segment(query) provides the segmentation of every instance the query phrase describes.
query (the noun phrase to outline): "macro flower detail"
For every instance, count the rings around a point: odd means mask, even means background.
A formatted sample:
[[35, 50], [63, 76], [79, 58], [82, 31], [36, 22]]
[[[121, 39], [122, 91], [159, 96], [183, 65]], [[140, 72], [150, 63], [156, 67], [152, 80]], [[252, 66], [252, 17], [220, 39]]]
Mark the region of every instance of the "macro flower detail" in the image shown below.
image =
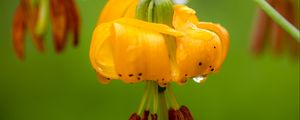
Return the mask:
[[[90, 49], [90, 56], [91, 62], [95, 70], [102, 76], [112, 79], [120, 79], [127, 83], [132, 83], [139, 82], [146, 79], [148, 80], [161, 81], [161, 80], [166, 81], [161, 86], [165, 83], [169, 83], [170, 79], [179, 80], [179, 79], [201, 75], [205, 75], [218, 69], [226, 56], [228, 41], [228, 34], [225, 29], [219, 25], [201, 22], [193, 24], [193, 21], [187, 20], [180, 22], [186, 22], [186, 24], [181, 26], [176, 26], [182, 23], [176, 21], [181, 18], [174, 18], [177, 23], [174, 29], [165, 25], [146, 22], [140, 20], [129, 18], [122, 18], [109, 22], [101, 24], [95, 28]], [[169, 57], [169, 53], [163, 36], [164, 34], [176, 37], [177, 47], [176, 51], [172, 51], [170, 52], [175, 53], [176, 61], [171, 61]], [[174, 17], [177, 17], [176, 12], [188, 8], [185, 6], [175, 6], [175, 12]], [[177, 62], [176, 68], [171, 70], [171, 62]], [[189, 12], [196, 13], [193, 11], [185, 11]], [[202, 55], [197, 55], [198, 53], [202, 53]], [[189, 13], [183, 14], [188, 15]]]
[[47, 31], [48, 15], [50, 12], [50, 19], [54, 43], [56, 52], [59, 53], [63, 50], [67, 41], [67, 36], [70, 32], [72, 37], [74, 46], [77, 46], [79, 40], [79, 36], [80, 18], [75, 2], [72, 0], [39, 0], [35, 1], [27, 0], [21, 0], [19, 5], [16, 10], [13, 20], [13, 31], [12, 36], [14, 48], [17, 55], [19, 59], [23, 60], [25, 56], [24, 49], [25, 51], [24, 44], [25, 34], [26, 30], [28, 30], [31, 38], [35, 46], [37, 47], [38, 51], [43, 52], [45, 48], [43, 42], [44, 37]]
[[[101, 83], [107, 84], [112, 80], [121, 80], [126, 83], [133, 83], [146, 82], [145, 93], [139, 109], [137, 113], [132, 114], [130, 120], [148, 119], [148, 115], [153, 119], [157, 119], [158, 116], [160, 119], [181, 120], [192, 120], [193, 118], [189, 110], [186, 106], [179, 106], [172, 92], [170, 82], [174, 82], [180, 84], [186, 83], [188, 79], [193, 79], [206, 78], [210, 73], [219, 71], [222, 64], [226, 56], [228, 47], [229, 35], [225, 28], [217, 24], [206, 22], [199, 22], [196, 16], [196, 12], [192, 9], [184, 5], [173, 5], [171, 1], [167, 0], [142, 0], [137, 3], [137, 0], [129, 0], [124, 3], [119, 0], [109, 0], [103, 11], [100, 15], [97, 25], [93, 33], [90, 49], [90, 61]], [[161, 113], [157, 113], [157, 107], [159, 103]], [[153, 106], [153, 111], [148, 107], [151, 103]], [[150, 98], [153, 98], [153, 102], [151, 102]], [[135, 17], [133, 13], [136, 13]]]
[[[180, 32], [176, 31], [168, 26], [162, 24], [158, 24], [150, 23], [134, 19], [126, 18], [122, 18], [117, 20], [112, 23], [108, 23], [102, 24], [97, 27], [94, 32], [93, 38], [91, 45], [90, 56], [91, 62], [95, 70], [103, 76], [112, 79], [120, 79], [127, 83], [134, 83], [142, 81], [148, 79], [146, 80], [166, 81], [160, 85], [162, 85], [170, 81], [171, 77], [171, 68], [166, 45], [162, 34], [161, 33], [180, 36]], [[148, 26], [147, 28], [143, 29], [144, 26]], [[118, 36], [111, 36], [116, 35]]]

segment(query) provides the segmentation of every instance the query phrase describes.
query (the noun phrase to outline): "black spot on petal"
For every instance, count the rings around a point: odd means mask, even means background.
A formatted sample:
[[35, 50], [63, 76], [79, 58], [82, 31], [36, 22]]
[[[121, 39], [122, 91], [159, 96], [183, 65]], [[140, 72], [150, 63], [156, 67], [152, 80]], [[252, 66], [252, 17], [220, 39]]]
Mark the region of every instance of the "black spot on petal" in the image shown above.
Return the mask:
[[119, 77], [122, 77], [122, 74], [118, 74]]
[[131, 77], [134, 75], [132, 74], [127, 75], [130, 77]]
[[142, 76], [142, 73], [139, 73], [138, 76]]
[[202, 64], [202, 62], [199, 62], [198, 65], [201, 66]]
[[214, 69], [211, 69], [211, 71], [214, 71]]

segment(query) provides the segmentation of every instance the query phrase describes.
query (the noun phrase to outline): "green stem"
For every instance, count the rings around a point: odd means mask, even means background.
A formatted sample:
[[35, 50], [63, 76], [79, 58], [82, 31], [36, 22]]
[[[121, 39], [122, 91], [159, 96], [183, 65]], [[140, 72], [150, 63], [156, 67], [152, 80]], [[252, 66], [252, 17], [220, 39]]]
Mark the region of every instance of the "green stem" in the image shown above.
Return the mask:
[[167, 89], [170, 99], [171, 104], [172, 102], [172, 107], [174, 107], [174, 109], [179, 109], [180, 108], [178, 102], [177, 104], [176, 98], [171, 87], [171, 85], [168, 85], [168, 91]]
[[168, 110], [166, 98], [165, 94], [165, 90], [164, 92], [159, 92], [158, 97], [159, 95], [159, 99], [160, 105], [159, 103], [160, 109], [160, 115], [159, 115], [161, 119], [162, 120], [167, 120], [168, 118]]
[[289, 22], [274, 9], [266, 0], [253, 0], [272, 18], [276, 23], [277, 23], [287, 32], [292, 36], [299, 42], [300, 42], [300, 31], [294, 26]]
[[154, 92], [153, 103], [153, 113], [157, 113], [158, 105], [158, 84], [156, 82], [152, 81], [153, 82], [153, 86], [154, 90], [153, 88]]
[[141, 115], [144, 109], [146, 101], [147, 101], [150, 88], [151, 88], [149, 81], [146, 81], [145, 89], [144, 94], [141, 101], [137, 114], [140, 115]]
[[148, 95], [149, 93], [146, 105], [145, 110], [150, 110], [150, 106], [152, 101], [153, 93], [153, 88], [154, 90], [153, 86], [153, 82], [149, 81], [149, 85], [150, 89], [149, 87], [149, 91]]

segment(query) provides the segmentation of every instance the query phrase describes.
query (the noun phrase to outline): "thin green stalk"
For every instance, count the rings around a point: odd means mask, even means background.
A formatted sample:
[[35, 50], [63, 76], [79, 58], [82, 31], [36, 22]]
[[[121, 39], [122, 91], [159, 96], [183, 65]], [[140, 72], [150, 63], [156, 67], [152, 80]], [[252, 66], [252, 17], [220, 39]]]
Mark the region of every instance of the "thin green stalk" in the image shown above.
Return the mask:
[[154, 92], [153, 103], [153, 113], [157, 113], [158, 105], [158, 84], [156, 82], [152, 81], [153, 82], [153, 86], [154, 90], [153, 88]]
[[146, 101], [147, 101], [149, 93], [150, 87], [151, 89], [149, 81], [146, 81], [145, 89], [144, 94], [141, 101], [137, 114], [140, 115], [141, 115], [144, 109]]
[[171, 87], [171, 85], [168, 85], [168, 91], [167, 89], [170, 99], [171, 104], [172, 102], [172, 107], [174, 107], [174, 109], [179, 109], [180, 108], [178, 102], [177, 104], [176, 98]]
[[261, 8], [277, 23], [287, 32], [292, 36], [299, 42], [300, 42], [300, 31], [294, 26], [289, 22], [274, 9], [266, 0], [254, 0], [260, 7]]
[[149, 94], [147, 99], [146, 104], [145, 110], [150, 110], [150, 107], [152, 99], [153, 95], [152, 97], [153, 93], [153, 88], [154, 90], [153, 86], [153, 82], [149, 82], [149, 86], [150, 88], [149, 89], [149, 93], [147, 94]]
[[159, 103], [160, 108], [160, 112], [159, 117], [160, 115], [161, 120], [167, 120], [168, 118], [168, 109], [167, 105], [168, 107], [165, 94], [165, 90], [164, 92], [160, 92], [158, 93], [159, 95], [158, 94], [159, 98], [160, 105]]

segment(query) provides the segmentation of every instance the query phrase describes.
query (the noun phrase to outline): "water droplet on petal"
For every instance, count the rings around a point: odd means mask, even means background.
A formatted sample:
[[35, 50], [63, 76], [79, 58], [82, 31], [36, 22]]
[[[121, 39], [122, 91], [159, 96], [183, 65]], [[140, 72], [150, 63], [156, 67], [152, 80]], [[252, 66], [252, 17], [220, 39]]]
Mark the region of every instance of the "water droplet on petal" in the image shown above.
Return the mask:
[[174, 0], [172, 1], [176, 4], [185, 4], [189, 1], [187, 0]]
[[191, 78], [195, 81], [193, 82], [199, 83], [199, 84], [204, 82], [207, 78], [207, 75], [201, 75]]

